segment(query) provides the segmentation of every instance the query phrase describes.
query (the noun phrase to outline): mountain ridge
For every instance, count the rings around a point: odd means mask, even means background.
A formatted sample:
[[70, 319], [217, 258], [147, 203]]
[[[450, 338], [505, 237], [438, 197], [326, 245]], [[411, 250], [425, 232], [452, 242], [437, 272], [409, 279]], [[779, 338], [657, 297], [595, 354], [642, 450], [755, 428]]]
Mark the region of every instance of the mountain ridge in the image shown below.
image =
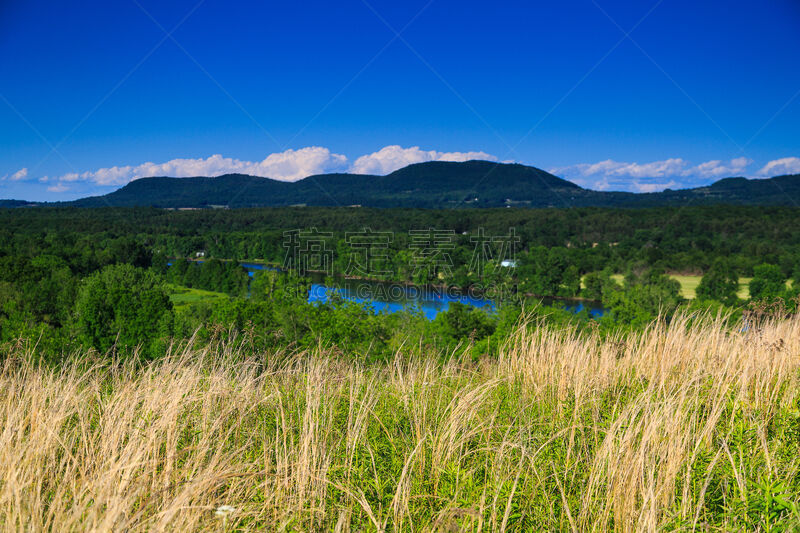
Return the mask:
[[693, 204], [781, 205], [800, 206], [800, 175], [787, 175], [761, 179], [737, 177], [724, 178], [706, 186], [649, 193], [590, 190], [533, 166], [473, 160], [464, 162], [426, 162], [409, 165], [384, 176], [340, 173], [313, 175], [294, 182], [289, 182], [243, 174], [228, 174], [216, 177], [151, 177], [134, 180], [117, 190], [102, 196], [87, 197], [68, 202], [42, 203], [0, 199], [0, 207], [23, 207], [33, 205], [51, 205], [85, 207], [126, 207], [145, 206], [166, 208], [249, 207], [272, 207], [298, 205], [319, 206], [417, 207], [430, 208], [487, 207], [646, 207]]

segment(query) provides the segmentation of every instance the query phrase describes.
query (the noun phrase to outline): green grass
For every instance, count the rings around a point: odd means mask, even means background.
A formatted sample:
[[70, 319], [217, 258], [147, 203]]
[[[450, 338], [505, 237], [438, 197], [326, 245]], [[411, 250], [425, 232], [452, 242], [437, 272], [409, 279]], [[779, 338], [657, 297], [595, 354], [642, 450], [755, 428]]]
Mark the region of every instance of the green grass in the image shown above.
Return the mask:
[[[702, 275], [680, 275], [674, 274], [669, 277], [678, 281], [681, 286], [681, 295], [687, 299], [694, 299], [696, 295], [696, 290], [702, 278]], [[738, 293], [739, 298], [745, 299], [749, 298], [749, 284], [752, 278], [743, 276], [740, 280], [740, 287]], [[624, 281], [624, 276], [620, 274], [616, 274], [611, 277], [620, 284]]]
[[170, 299], [174, 307], [180, 307], [185, 306], [203, 301], [216, 301], [230, 298], [229, 296], [223, 293], [185, 287], [169, 284], [170, 295]]
[[753, 277], [743, 277], [739, 279], [740, 286], [737, 294], [739, 298], [743, 299], [747, 299], [750, 297], [749, 290], [749, 284]]
[[[687, 299], [694, 299], [696, 295], [696, 290], [702, 278], [702, 275], [671, 275], [670, 277], [678, 281], [681, 285], [681, 292], [683, 297]], [[751, 277], [743, 277], [739, 279], [739, 285], [738, 297], [742, 299], [749, 299], [749, 284], [752, 279]]]
[[691, 275], [670, 275], [671, 278], [677, 280], [681, 286], [681, 295], [687, 299], [694, 299], [696, 295], [696, 290], [703, 276]]
[[[681, 292], [683, 297], [689, 299], [695, 298], [697, 288], [701, 280], [702, 276], [698, 275], [671, 275], [670, 277], [677, 280], [681, 285]], [[753, 277], [739, 277], [739, 290], [737, 294], [740, 299], [749, 299], [749, 284]], [[791, 288], [791, 281], [787, 281], [786, 286]]]

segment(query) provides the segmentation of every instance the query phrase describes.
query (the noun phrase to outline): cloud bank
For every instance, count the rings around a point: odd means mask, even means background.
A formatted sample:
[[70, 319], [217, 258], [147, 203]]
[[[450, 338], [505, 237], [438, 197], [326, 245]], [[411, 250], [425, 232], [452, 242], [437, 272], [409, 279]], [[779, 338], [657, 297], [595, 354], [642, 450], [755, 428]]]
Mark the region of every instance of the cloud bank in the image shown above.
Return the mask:
[[[146, 162], [139, 165], [116, 166], [79, 173], [70, 173], [60, 176], [39, 178], [40, 182], [49, 184], [47, 190], [51, 192], [63, 192], [70, 189], [70, 184], [81, 182], [102, 186], [120, 186], [138, 178], [159, 176], [182, 177], [208, 176], [212, 177], [233, 173], [238, 173], [270, 178], [285, 181], [294, 181], [316, 174], [336, 172], [347, 172], [361, 174], [386, 174], [410, 164], [431, 161], [465, 161], [475, 159], [496, 161], [497, 157], [482, 151], [452, 152], [425, 151], [416, 146], [408, 148], [394, 145], [385, 147], [378, 151], [358, 157], [352, 164], [345, 155], [333, 153], [328, 148], [316, 146], [270, 154], [263, 161], [247, 161], [215, 155], [206, 158], [188, 159], [175, 159], [161, 163]], [[6, 176], [2, 179], [27, 179], [27, 169], [22, 169], [10, 177]]]
[[[215, 176], [232, 173], [239, 173], [290, 181], [294, 181], [318, 173], [341, 171], [347, 169], [347, 158], [343, 155], [332, 153], [329, 149], [321, 147], [309, 147], [296, 150], [287, 150], [283, 152], [271, 154], [261, 161], [255, 162], [223, 157], [217, 154], [204, 159], [175, 159], [162, 163], [147, 162], [136, 166], [116, 166], [83, 173], [70, 173], [53, 179], [59, 182], [89, 181], [102, 186], [114, 186], [123, 185], [137, 178], [160, 176], [180, 177]], [[48, 177], [45, 181], [54, 180]]]
[[758, 173], [761, 176], [772, 176], [788, 174], [796, 174], [800, 173], [800, 158], [796, 157], [787, 157], [785, 158], [779, 159], [768, 162]]
[[403, 148], [399, 145], [387, 146], [376, 152], [357, 158], [350, 169], [350, 172], [360, 174], [371, 174], [384, 175], [411, 164], [432, 161], [465, 161], [478, 159], [482, 160], [497, 161], [497, 157], [482, 151], [472, 152], [448, 152], [426, 151], [422, 150], [418, 147]]
[[[744, 156], [727, 161], [712, 160], [694, 165], [682, 158], [674, 158], [644, 163], [615, 161], [611, 159], [590, 164], [581, 164], [552, 168], [550, 172], [588, 188], [599, 190], [618, 190], [638, 192], [654, 192], [669, 188], [681, 188], [699, 186], [724, 177], [748, 176], [748, 167], [754, 162]], [[800, 172], [800, 158], [786, 158], [781, 160], [771, 161], [761, 171], [781, 161], [795, 160]], [[759, 176], [775, 175], [775, 173], [765, 172]]]

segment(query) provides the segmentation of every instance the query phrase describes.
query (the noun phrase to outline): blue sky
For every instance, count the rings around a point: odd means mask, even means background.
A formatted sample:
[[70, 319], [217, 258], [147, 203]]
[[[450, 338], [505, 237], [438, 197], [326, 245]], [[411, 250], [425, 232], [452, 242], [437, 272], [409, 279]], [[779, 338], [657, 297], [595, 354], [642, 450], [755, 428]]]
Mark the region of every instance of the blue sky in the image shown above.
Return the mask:
[[761, 176], [800, 171], [800, 1], [725, 2], [576, 0], [561, 2], [481, 2], [436, 0], [309, 2], [257, 2], [120, 0], [115, 2], [8, 1], [0, 3], [0, 198], [56, 200], [107, 192], [137, 177], [152, 175], [216, 175], [233, 170], [290, 180], [326, 170], [384, 173], [414, 161], [476, 157], [531, 164], [593, 188], [643, 190], [696, 185], [731, 175]]

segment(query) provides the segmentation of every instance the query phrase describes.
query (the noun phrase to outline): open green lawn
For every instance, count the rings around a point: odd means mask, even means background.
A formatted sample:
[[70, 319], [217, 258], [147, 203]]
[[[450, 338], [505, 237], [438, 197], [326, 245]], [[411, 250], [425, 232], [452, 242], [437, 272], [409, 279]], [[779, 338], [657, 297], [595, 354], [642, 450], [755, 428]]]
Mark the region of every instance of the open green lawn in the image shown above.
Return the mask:
[[206, 300], [217, 300], [230, 298], [227, 294], [180, 286], [169, 284], [170, 295], [170, 299], [174, 307], [179, 307]]

